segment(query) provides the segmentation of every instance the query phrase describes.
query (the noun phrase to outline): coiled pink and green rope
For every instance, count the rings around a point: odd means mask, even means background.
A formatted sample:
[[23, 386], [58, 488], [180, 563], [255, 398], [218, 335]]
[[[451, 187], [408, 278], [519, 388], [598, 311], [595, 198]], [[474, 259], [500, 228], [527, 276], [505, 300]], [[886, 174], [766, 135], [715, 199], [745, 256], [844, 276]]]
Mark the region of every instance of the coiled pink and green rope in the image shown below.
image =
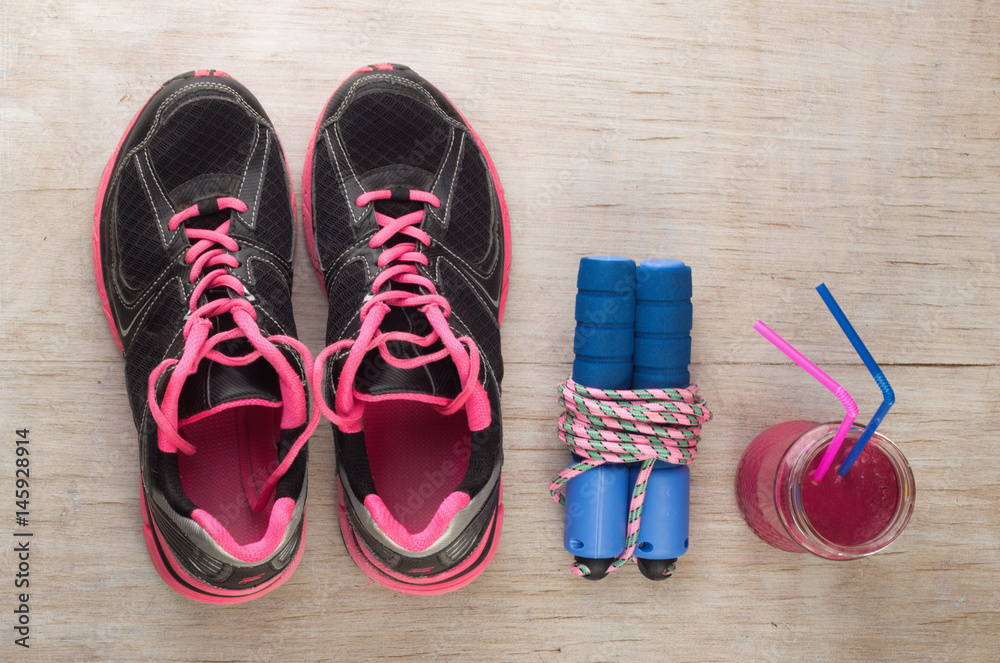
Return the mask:
[[[637, 542], [648, 479], [657, 460], [675, 464], [689, 464], [696, 455], [702, 425], [710, 421], [712, 416], [695, 384], [683, 389], [651, 389], [617, 390], [589, 388], [568, 378], [558, 385], [559, 402], [566, 410], [558, 421], [559, 437], [580, 460], [564, 470], [550, 483], [549, 490], [554, 500], [565, 507], [565, 498], [560, 488], [575, 476], [606, 463], [642, 463], [631, 497], [626, 532], [626, 547], [608, 569], [608, 574], [632, 559]], [[591, 574], [585, 564], [573, 563], [572, 572], [581, 576]]]

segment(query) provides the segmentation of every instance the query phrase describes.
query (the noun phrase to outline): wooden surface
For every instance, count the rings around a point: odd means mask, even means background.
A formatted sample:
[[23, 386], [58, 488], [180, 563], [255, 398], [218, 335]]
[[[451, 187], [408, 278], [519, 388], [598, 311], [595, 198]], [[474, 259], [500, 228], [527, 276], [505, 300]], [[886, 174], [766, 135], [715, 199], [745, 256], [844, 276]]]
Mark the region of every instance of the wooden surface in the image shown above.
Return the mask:
[[[394, 0], [333, 8], [320, 1], [126, 2], [2, 0], [2, 77], [0, 113], [0, 426], [0, 630], [1, 660], [525, 660], [529, 661], [996, 660], [1000, 657], [1000, 490], [998, 329], [1000, 8], [994, 2], [903, 0], [829, 3], [688, 1], [650, 4], [599, 1], [454, 3]], [[174, 593], [157, 577], [142, 543], [135, 434], [124, 391], [123, 366], [103, 320], [92, 276], [90, 238], [93, 202], [101, 170], [132, 115], [160, 82], [198, 66], [222, 68], [253, 90], [278, 126], [297, 183], [316, 114], [339, 81], [361, 64], [406, 62], [447, 93], [468, 116], [490, 149], [507, 190], [515, 254], [505, 324], [505, 528], [495, 560], [482, 578], [454, 595], [408, 598], [366, 583], [343, 548], [336, 521], [331, 430], [323, 424], [311, 443], [309, 534], [302, 565], [285, 586], [255, 603], [221, 608], [195, 604]], [[597, 584], [573, 578], [561, 542], [562, 512], [547, 496], [547, 483], [568, 459], [555, 434], [555, 385], [570, 369], [575, 270], [579, 257], [597, 253], [682, 258], [695, 269], [694, 375], [715, 413], [692, 473], [691, 546], [672, 580], [654, 585], [630, 567]], [[735, 466], [748, 439], [769, 425], [790, 418], [838, 419], [838, 403], [750, 329], [761, 317], [853, 391], [866, 418], [880, 402], [880, 393], [812, 289], [828, 283], [896, 387], [898, 402], [881, 429], [902, 446], [915, 472], [918, 499], [911, 525], [887, 552], [849, 564], [771, 550], [744, 527], [731, 495]], [[31, 645], [29, 652], [13, 645], [13, 429], [32, 430]], [[325, 303], [300, 242], [293, 302], [302, 339], [316, 352], [324, 339]]]

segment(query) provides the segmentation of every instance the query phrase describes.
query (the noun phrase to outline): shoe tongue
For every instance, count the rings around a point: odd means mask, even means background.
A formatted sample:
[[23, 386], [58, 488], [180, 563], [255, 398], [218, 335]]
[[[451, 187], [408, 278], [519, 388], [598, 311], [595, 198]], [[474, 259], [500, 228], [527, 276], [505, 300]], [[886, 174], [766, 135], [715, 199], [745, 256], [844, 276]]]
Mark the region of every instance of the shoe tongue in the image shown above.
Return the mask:
[[[453, 360], [449, 357], [414, 368], [400, 368], [387, 363], [377, 349], [367, 353], [358, 370], [355, 379], [355, 389], [360, 393], [375, 396], [413, 394], [453, 399], [461, 390], [461, 383]], [[380, 327], [381, 332], [402, 331], [426, 335], [429, 331], [426, 317], [419, 310], [411, 308], [394, 308], [387, 314]], [[391, 354], [400, 359], [409, 359], [439, 351], [443, 346], [438, 342], [425, 349], [413, 343], [402, 341], [392, 341], [387, 344]]]
[[434, 181], [434, 174], [417, 167], [400, 164], [382, 167], [369, 171], [360, 177], [360, 183], [366, 191], [372, 191], [397, 188], [413, 189], [425, 191], [430, 191]]
[[221, 173], [210, 173], [193, 178], [176, 187], [168, 193], [168, 197], [173, 205], [175, 210], [179, 211], [206, 199], [217, 198], [236, 195], [240, 179], [237, 175]]
[[229, 366], [208, 360], [203, 360], [196, 373], [188, 377], [182, 389], [178, 405], [178, 418], [182, 420], [235, 401], [252, 399], [275, 403], [282, 402], [279, 380], [276, 371], [263, 358], [245, 366]]
[[[366, 191], [373, 191], [389, 189], [404, 189], [426, 191], [431, 191], [435, 175], [417, 167], [402, 165], [393, 165], [379, 168], [362, 175], [360, 181]], [[396, 218], [423, 208], [424, 203], [415, 201], [381, 200], [374, 203], [375, 209], [381, 213]]]
[[[195, 217], [186, 221], [186, 227], [193, 229], [208, 230], [214, 230], [231, 218], [231, 211], [226, 209], [219, 212]], [[198, 240], [191, 240], [192, 245]]]
[[[282, 400], [279, 378], [273, 367], [262, 358], [248, 365], [242, 366], [231, 366], [204, 359], [196, 372], [185, 380], [178, 403], [178, 418], [182, 420], [240, 400], [258, 400], [280, 404]], [[225, 174], [213, 174], [190, 180], [171, 191], [169, 196], [176, 209], [183, 209], [207, 199], [234, 195], [239, 178]], [[224, 209], [215, 213], [197, 216], [184, 221], [187, 228], [214, 230], [232, 217], [232, 210]], [[217, 349], [231, 356], [240, 356], [254, 350], [244, 339], [234, 339], [221, 344]], [[230, 297], [232, 293], [227, 287], [211, 288], [202, 295], [205, 300]], [[235, 326], [230, 316], [213, 319], [214, 334]]]
[[[366, 355], [357, 372], [355, 379], [355, 388], [359, 393], [374, 396], [398, 395], [402, 398], [409, 396], [429, 396], [452, 399], [461, 391], [461, 384], [456, 367], [451, 359], [447, 358], [414, 368], [404, 369], [389, 364], [376, 349]], [[397, 188], [425, 191], [431, 191], [435, 175], [420, 168], [404, 165], [391, 165], [372, 170], [361, 176], [360, 182], [365, 191], [372, 191]], [[380, 324], [380, 332], [402, 331], [423, 336], [431, 331], [425, 314], [413, 307], [393, 307]], [[400, 359], [409, 359], [437, 352], [443, 347], [440, 341], [427, 348], [405, 341], [389, 342], [388, 347], [392, 355]], [[396, 218], [423, 208], [424, 203], [415, 201], [379, 200], [374, 203], [377, 212]], [[386, 247], [400, 241], [412, 241], [401, 236], [387, 243]]]

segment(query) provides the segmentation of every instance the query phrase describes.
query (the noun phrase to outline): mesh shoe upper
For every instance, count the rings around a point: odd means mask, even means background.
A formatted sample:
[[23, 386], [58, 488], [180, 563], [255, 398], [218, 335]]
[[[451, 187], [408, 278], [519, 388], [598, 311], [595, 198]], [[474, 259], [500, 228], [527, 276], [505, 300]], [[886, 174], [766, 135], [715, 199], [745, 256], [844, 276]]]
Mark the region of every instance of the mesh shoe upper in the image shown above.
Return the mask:
[[308, 352], [296, 340], [290, 297], [295, 230], [290, 182], [278, 138], [260, 104], [243, 86], [227, 76], [193, 72], [171, 80], [154, 95], [133, 122], [107, 169], [96, 213], [95, 257], [99, 286], [112, 329], [124, 353], [127, 392], [139, 436], [145, 505], [164, 559], [173, 558], [182, 568], [173, 574], [181, 584], [192, 579], [210, 587], [245, 591], [268, 583], [284, 570], [298, 549], [304, 520], [306, 441], [319, 413], [309, 413]]
[[[306, 237], [329, 299], [326, 356], [318, 361], [326, 403], [335, 404], [334, 431], [346, 513], [352, 528], [381, 566], [410, 578], [433, 577], [460, 566], [489, 534], [498, 504], [502, 443], [500, 388], [503, 372], [499, 326], [509, 264], [507, 228], [501, 190], [479, 141], [452, 104], [424, 79], [400, 65], [379, 65], [357, 71], [334, 93], [318, 122], [304, 177]], [[365, 319], [379, 317], [373, 343], [381, 345], [366, 352], [350, 347], [350, 339], [369, 338]], [[345, 369], [349, 374], [356, 423], [344, 424], [343, 395]], [[457, 401], [464, 403], [457, 411], [446, 412]]]

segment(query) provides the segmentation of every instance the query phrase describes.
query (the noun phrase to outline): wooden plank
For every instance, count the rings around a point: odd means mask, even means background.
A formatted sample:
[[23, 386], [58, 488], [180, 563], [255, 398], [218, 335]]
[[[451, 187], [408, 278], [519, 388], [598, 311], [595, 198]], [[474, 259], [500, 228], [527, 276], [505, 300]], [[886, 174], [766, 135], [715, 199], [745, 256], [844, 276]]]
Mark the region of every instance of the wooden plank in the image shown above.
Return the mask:
[[[0, 559], [0, 660], [510, 660], [551, 661], [693, 660], [992, 660], [1000, 656], [1000, 467], [998, 278], [1000, 153], [997, 149], [1000, 8], [988, 2], [911, 3], [675, 2], [636, 6], [590, 0], [546, 6], [522, 2], [449, 6], [422, 1], [336, 9], [317, 2], [126, 3], [0, 1], [0, 427], [31, 427], [33, 451], [32, 649], [23, 653], [11, 643], [14, 555]], [[108, 334], [93, 283], [90, 246], [93, 200], [103, 165], [132, 115], [160, 82], [182, 71], [211, 65], [229, 71], [258, 95], [280, 132], [296, 183], [316, 115], [338, 82], [363, 63], [406, 62], [448, 93], [489, 146], [508, 193], [515, 253], [505, 325], [505, 531], [493, 565], [477, 582], [451, 595], [410, 599], [366, 583], [345, 552], [338, 531], [331, 431], [323, 424], [311, 443], [309, 534], [301, 567], [286, 585], [259, 602], [223, 609], [188, 602], [161, 583], [145, 553], [138, 510], [137, 453], [119, 356]], [[695, 268], [694, 374], [715, 414], [693, 470], [691, 548], [668, 583], [649, 583], [630, 567], [597, 584], [571, 578], [561, 541], [562, 515], [545, 488], [568, 458], [555, 436], [555, 384], [570, 371], [576, 264], [581, 256], [681, 257]], [[775, 551], [753, 538], [734, 505], [731, 483], [742, 448], [758, 431], [787, 418], [837, 419], [839, 404], [750, 329], [761, 317], [849, 387], [868, 417], [881, 396], [815, 292], [826, 281], [895, 385], [899, 399], [883, 430], [903, 446], [917, 477], [917, 507], [909, 528], [887, 553], [844, 565]], [[323, 346], [326, 305], [301, 245], [293, 297], [301, 338], [316, 352]], [[12, 491], [13, 454], [0, 450], [0, 495]], [[0, 501], [0, 537], [9, 542], [13, 505]]]

